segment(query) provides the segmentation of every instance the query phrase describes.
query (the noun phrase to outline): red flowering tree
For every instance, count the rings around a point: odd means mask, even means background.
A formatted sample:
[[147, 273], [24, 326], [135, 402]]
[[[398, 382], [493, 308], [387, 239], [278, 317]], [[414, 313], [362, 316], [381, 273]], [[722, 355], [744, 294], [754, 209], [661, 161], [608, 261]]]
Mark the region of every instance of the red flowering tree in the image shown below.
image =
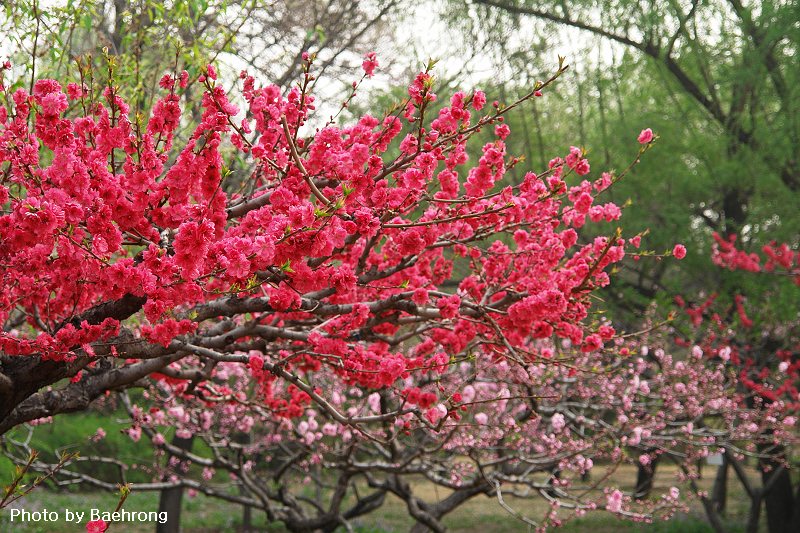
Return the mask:
[[[324, 370], [362, 388], [386, 388], [416, 368], [445, 363], [470, 347], [506, 357], [529, 338], [556, 335], [592, 351], [602, 346], [602, 337], [584, 325], [592, 289], [609, 282], [606, 267], [624, 256], [621, 238], [601, 238], [579, 247], [575, 230], [586, 218], [614, 220], [621, 212], [612, 204], [593, 207], [596, 195], [611, 183], [611, 177], [569, 188], [565, 171], [589, 171], [578, 149], [539, 176], [529, 173], [521, 186], [492, 190], [509, 165], [502, 140], [508, 133], [502, 117], [520, 102], [474, 117], [486, 104], [482, 93], [453, 95], [452, 102], [431, 121], [425, 112], [434, 97], [430, 73], [420, 73], [409, 88], [409, 99], [398, 113], [379, 119], [367, 115], [346, 129], [327, 125], [308, 138], [300, 135], [307, 113], [314, 107], [308, 61], [303, 82], [284, 97], [276, 86], [256, 88], [254, 78], [241, 75], [249, 114], [243, 121], [208, 67], [202, 121], [173, 161], [169, 156], [181, 117], [177, 91], [188, 82], [185, 74], [163, 77], [165, 92], [146, 124], [129, 120], [128, 108], [110, 85], [98, 96], [91, 88], [70, 82], [66, 94], [55, 80], [36, 81], [32, 94], [17, 89], [0, 111], [2, 176], [2, 308], [2, 431], [26, 421], [86, 407], [99, 394], [129, 385], [191, 355], [246, 364], [270, 408], [284, 417], [298, 416], [310, 402], [323, 402], [322, 392], [300, 375]], [[487, 144], [462, 189], [457, 173], [468, 161], [466, 145], [476, 131], [496, 124], [497, 140]], [[224, 141], [253, 161], [250, 176], [231, 178], [222, 155]], [[472, 270], [453, 294], [440, 290], [459, 260]], [[427, 348], [413, 359], [401, 349], [403, 341], [421, 337]], [[385, 154], [406, 123], [411, 126], [391, 157]], [[41, 390], [66, 378], [71, 382], [55, 389]], [[369, 56], [363, 65], [370, 74], [376, 61]], [[531, 98], [552, 82], [555, 76], [530, 93]], [[332, 410], [336, 420], [349, 418]]]
[[[430, 72], [418, 74], [398, 111], [379, 118], [365, 116], [344, 129], [330, 123], [304, 137], [305, 120], [316, 103], [308, 90], [314, 79], [306, 57], [304, 79], [285, 96], [275, 85], [257, 89], [254, 78], [242, 74], [245, 119], [218, 84], [213, 66], [198, 81], [205, 85], [202, 120], [183, 147], [172, 146], [181, 120], [179, 93], [189, 82], [186, 73], [163, 76], [164, 93], [147, 121], [132, 116], [112, 83], [100, 90], [77, 81], [64, 88], [56, 80], [40, 80], [28, 91], [3, 92], [5, 104], [0, 110], [0, 204], [0, 262], [5, 290], [0, 298], [2, 366], [0, 373], [0, 431], [65, 412], [85, 409], [98, 396], [152, 379], [179, 380], [183, 394], [206, 395], [215, 368], [222, 363], [239, 363], [258, 387], [259, 401], [277, 418], [299, 418], [312, 403], [338, 423], [353, 427], [372, 421], [336, 408], [320, 385], [326, 376], [365, 390], [388, 390], [401, 400], [396, 410], [382, 415], [387, 420], [412, 414], [423, 424], [434, 425], [447, 415], [446, 402], [458, 389], [419, 392], [419, 388], [398, 386], [406, 376], [468, 357], [531, 359], [525, 348], [530, 339], [559, 336], [592, 353], [609, 335], [585, 323], [593, 289], [608, 283], [607, 267], [622, 258], [624, 241], [616, 235], [578, 246], [577, 228], [587, 220], [616, 220], [621, 212], [614, 204], [594, 205], [596, 196], [611, 184], [611, 176], [567, 187], [569, 174], [585, 175], [590, 167], [578, 148], [538, 176], [530, 172], [518, 187], [495, 188], [509, 166], [519, 162], [505, 153], [503, 116], [522, 102], [484, 111], [485, 95], [457, 93], [435, 118], [426, 113], [435, 96]], [[495, 127], [496, 140], [485, 145], [478, 162], [466, 171], [468, 142], [478, 130]], [[224, 152], [251, 160], [251, 172], [234, 177], [225, 167]], [[454, 293], [442, 290], [457, 262], [470, 270]], [[538, 96], [567, 67], [561, 67], [554, 77], [537, 85], [525, 99]], [[365, 76], [371, 76], [378, 60], [370, 53], [364, 61]], [[189, 379], [180, 369], [188, 361], [202, 369]], [[462, 187], [458, 172], [468, 175]]]
[[[697, 458], [714, 446], [744, 438], [739, 420], [756, 416], [727, 400], [731, 383], [715, 369], [695, 377], [679, 367], [648, 384], [647, 371], [674, 367], [663, 351], [654, 362], [628, 360], [631, 348], [615, 338], [614, 329], [590, 316], [592, 292], [609, 283], [608, 268], [626, 255], [620, 232], [580, 244], [578, 231], [586, 222], [617, 221], [621, 209], [597, 199], [620, 175], [581, 181], [591, 168], [577, 147], [539, 174], [528, 173], [520, 185], [500, 187], [506, 169], [521, 162], [505, 152], [504, 115], [529, 98], [538, 97], [566, 67], [514, 104], [488, 108], [482, 92], [458, 93], [433, 117], [434, 83], [429, 69], [415, 77], [404, 103], [381, 118], [366, 115], [345, 128], [330, 122], [314, 130], [305, 122], [316, 103], [308, 89], [315, 80], [306, 57], [302, 82], [284, 96], [277, 86], [256, 87], [254, 78], [241, 74], [244, 117], [222, 89], [212, 66], [198, 81], [205, 85], [202, 120], [185, 144], [173, 146], [182, 120], [178, 94], [189, 81], [185, 73], [164, 76], [164, 93], [147, 121], [132, 116], [113, 84], [102, 89], [44, 79], [6, 96], [0, 112], [0, 204], [0, 262], [5, 290], [0, 297], [3, 331], [0, 335], [0, 431], [65, 412], [84, 409], [105, 392], [146, 386], [142, 406], [128, 402], [132, 439], [146, 435], [160, 452], [172, 456], [160, 480], [145, 488], [189, 487], [258, 508], [296, 530], [331, 529], [379, 506], [388, 491], [402, 498], [421, 527], [442, 530], [441, 518], [475, 494], [493, 494], [503, 503], [504, 486], [533, 491], [554, 502], [542, 524], [560, 524], [559, 506], [576, 515], [597, 508], [643, 520], [679, 506], [675, 491], [638, 509], [614, 486], [601, 495], [570, 489], [595, 460], [644, 462], [674, 448], [677, 456]], [[415, 495], [407, 479], [420, 474], [453, 491], [453, 497], [433, 504]], [[336, 478], [318, 476], [321, 497], [312, 504], [292, 493], [298, 472], [312, 479], [318, 464]], [[168, 442], [160, 432], [172, 425], [179, 439], [203, 438], [217, 453], [205, 457]], [[212, 485], [216, 471], [227, 471], [245, 488], [238, 497]], [[696, 397], [716, 402], [664, 409], [664, 397], [685, 394], [687, 386]], [[496, 138], [483, 146], [478, 161], [469, 166], [469, 141], [487, 127]], [[731, 431], [713, 435], [694, 419], [721, 416]], [[234, 175], [224, 161], [244, 157], [251, 166], [246, 175]], [[350, 501], [356, 477], [371, 488]], [[365, 77], [378, 66], [375, 55], [364, 59]], [[655, 138], [648, 129], [640, 137], [643, 153]], [[192, 466], [204, 469], [201, 481], [186, 474]], [[781, 431], [783, 418], [773, 415], [770, 430]], [[96, 482], [66, 468], [63, 476]], [[678, 434], [698, 436], [687, 444]]]

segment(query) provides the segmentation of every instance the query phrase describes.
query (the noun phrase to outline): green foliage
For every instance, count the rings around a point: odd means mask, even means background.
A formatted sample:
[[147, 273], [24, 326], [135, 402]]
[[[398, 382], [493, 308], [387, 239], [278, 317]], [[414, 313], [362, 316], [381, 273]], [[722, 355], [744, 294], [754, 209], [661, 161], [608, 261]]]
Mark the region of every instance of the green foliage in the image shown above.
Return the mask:
[[[701, 3], [658, 1], [644, 8], [628, 0], [574, 1], [567, 10], [559, 0], [450, 2], [450, 24], [475, 37], [473, 48], [486, 47], [495, 67], [487, 96], [506, 102], [528, 89], [552, 60], [552, 53], [562, 45], [576, 52], [569, 60], [574, 68], [527, 111], [510, 117], [509, 153], [524, 155], [532, 168], [543, 168], [549, 154], [564, 153], [571, 143], [588, 148], [594, 177], [602, 170], [623, 168], [630, 161], [631, 145], [642, 128], [651, 127], [660, 137], [655, 148], [644, 156], [640, 165], [608, 193], [608, 199], [620, 204], [631, 201], [622, 218], [626, 236], [649, 230], [642, 247], [660, 254], [678, 242], [686, 244], [690, 254], [681, 262], [648, 258], [626, 265], [604, 297], [620, 319], [634, 323], [652, 300], [665, 302], [678, 293], [693, 302], [716, 290], [724, 299], [736, 293], [747, 293], [753, 302], [768, 302], [764, 319], [787, 319], [797, 314], [796, 303], [785, 306], [784, 285], [771, 279], [721, 271], [710, 262], [711, 232], [736, 233], [745, 249], [755, 251], [771, 240], [794, 243], [800, 241], [800, 170], [795, 155], [800, 152], [800, 14], [796, 0], [745, 3], [716, 0]], [[481, 32], [489, 20], [497, 31]]]
[[[76, 453], [82, 458], [88, 458], [92, 456], [113, 457], [127, 464], [144, 463], [152, 462], [153, 451], [151, 446], [144, 441], [134, 442], [124, 431], [129, 426], [121, 412], [105, 412], [90, 411], [80, 414], [69, 414], [54, 418], [53, 422], [35, 427], [30, 443], [30, 448], [39, 452], [42, 461], [56, 463], [60, 454], [65, 452]], [[75, 470], [106, 480], [113, 484], [122, 482], [118, 470], [114, 465], [86, 460], [80, 460], [69, 467]], [[0, 455], [0, 483], [7, 483], [14, 466], [8, 458]], [[142, 482], [151, 481], [151, 474], [147, 472], [128, 470], [126, 474], [128, 482]], [[20, 441], [27, 437], [28, 428], [18, 427], [11, 431], [4, 438]], [[90, 439], [101, 426], [106, 432], [106, 437], [96, 442]]]
[[115, 65], [114, 81], [120, 82], [120, 95], [134, 103], [137, 110], [148, 110], [159, 92], [158, 81], [166, 73], [185, 68], [194, 74], [200, 73], [200, 68], [223, 52], [229, 50], [238, 24], [229, 27], [223, 23], [227, 0], [173, 0], [169, 2], [150, 0], [112, 2], [106, 1], [74, 0], [41, 6], [40, 0], [23, 0], [6, 4], [0, 15], [0, 31], [6, 32], [10, 45], [10, 54], [20, 80], [47, 78], [76, 81], [92, 76], [99, 87], [108, 83], [109, 71], [105, 55], [113, 57]]

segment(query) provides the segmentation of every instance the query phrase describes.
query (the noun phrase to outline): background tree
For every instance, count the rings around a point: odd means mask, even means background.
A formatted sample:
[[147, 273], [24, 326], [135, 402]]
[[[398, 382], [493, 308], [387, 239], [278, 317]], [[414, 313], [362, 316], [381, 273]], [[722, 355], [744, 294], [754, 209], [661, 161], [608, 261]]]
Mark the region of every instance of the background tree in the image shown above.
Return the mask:
[[[640, 313], [652, 299], [687, 285], [728, 293], [740, 280], [704, 267], [713, 232], [740, 234], [740, 242], [762, 244], [774, 239], [794, 242], [798, 236], [796, 210], [798, 182], [799, 97], [795, 76], [797, 72], [797, 2], [668, 2], [644, 5], [633, 2], [536, 2], [482, 0], [468, 3], [453, 3], [452, 20], [478, 29], [497, 51], [496, 69], [505, 69], [524, 79], [536, 65], [543, 45], [556, 46], [569, 40], [571, 48], [585, 48], [575, 92], [566, 93], [562, 106], [574, 119], [563, 125], [564, 133], [541, 139], [533, 127], [529, 138], [533, 146], [574, 139], [577, 130], [579, 142], [604, 147], [603, 157], [610, 166], [621, 165], [617, 142], [651, 124], [661, 135], [664, 149], [641, 166], [647, 180], [631, 180], [614, 190], [617, 201], [633, 200], [627, 211], [634, 231], [650, 229], [649, 244], [653, 249], [668, 249], [671, 236], [679, 234], [696, 254], [677, 272], [662, 263], [643, 263], [627, 267], [616, 290], [605, 294], [617, 307]], [[480, 31], [482, 19], [496, 20], [491, 31]], [[761, 290], [758, 281], [748, 280], [750, 294]], [[524, 149], [528, 158], [539, 149]], [[776, 307], [786, 308], [789, 303], [783, 300]], [[502, 90], [514, 91], [513, 84]]]
[[[115, 78], [120, 84], [120, 95], [130, 101], [135, 111], [147, 112], [158, 97], [158, 82], [165, 72], [173, 71], [178, 63], [195, 77], [212, 61], [229, 74], [236, 75], [244, 69], [287, 89], [300, 73], [303, 52], [317, 54], [320, 71], [329, 82], [324, 95], [331, 99], [341, 88], [333, 82], [360, 65], [362, 54], [376, 47], [380, 35], [383, 48], [391, 49], [393, 40], [386, 30], [387, 23], [400, 19], [400, 0], [392, 0], [377, 7], [364, 2], [321, 1], [317, 2], [276, 2], [196, 0], [177, 0], [166, 4], [149, 0], [74, 1], [42, 7], [38, 0], [25, 0], [6, 4], [0, 23], [8, 37], [8, 49], [0, 51], [11, 56], [19, 80], [15, 86], [25, 86], [36, 77], [79, 77], [78, 61], [91, 63], [91, 74], [101, 82], [109, 77], [101, 49], [116, 59]], [[203, 90], [192, 83], [182, 93], [183, 105], [194, 105]]]

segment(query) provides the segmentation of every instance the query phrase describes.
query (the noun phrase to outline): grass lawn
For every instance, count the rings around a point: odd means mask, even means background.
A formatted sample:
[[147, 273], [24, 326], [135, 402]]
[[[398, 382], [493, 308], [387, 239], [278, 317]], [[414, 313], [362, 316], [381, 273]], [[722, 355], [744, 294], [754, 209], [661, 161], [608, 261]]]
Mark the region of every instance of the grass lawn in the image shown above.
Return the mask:
[[[10, 509], [0, 510], [0, 531], [27, 533], [84, 532], [86, 527], [64, 522], [64, 509], [87, 511], [92, 508], [108, 511], [115, 509], [118, 499], [116, 494], [97, 492], [56, 492], [48, 490], [37, 490], [15, 506], [29, 511], [46, 510], [58, 512], [61, 519], [58, 523], [43, 522], [22, 524], [10, 521]], [[698, 503], [688, 516], [678, 516], [669, 521], [652, 524], [639, 524], [623, 520], [604, 512], [597, 512], [569, 522], [560, 531], [583, 533], [711, 533], [712, 529], [706, 524]], [[528, 532], [528, 527], [501, 508], [493, 498], [475, 497], [444, 519], [450, 531], [467, 533]], [[202, 533], [231, 532], [240, 530], [242, 521], [242, 507], [199, 495], [195, 497], [184, 497], [182, 524], [184, 533]], [[355, 521], [356, 530], [363, 533], [406, 532], [412, 525], [403, 503], [394, 497], [388, 497], [383, 507], [371, 515]], [[747, 508], [740, 488], [731, 475], [727, 520], [732, 532], [743, 532]], [[135, 487], [124, 506], [129, 511], [155, 511], [158, 507], [158, 493], [136, 492]], [[534, 518], [542, 515], [547, 505], [540, 499], [520, 499], [508, 498], [507, 502], [517, 511]], [[445, 492], [420, 479], [414, 486], [415, 491], [430, 501], [446, 496]], [[154, 523], [129, 523], [112, 527], [111, 532], [145, 533], [155, 531]], [[254, 511], [254, 525], [258, 531], [284, 531], [280, 524], [266, 524], [263, 514]], [[657, 487], [667, 487], [673, 484], [674, 470], [663, 466], [656, 481]], [[634, 478], [633, 468], [619, 472], [618, 482], [632, 482]], [[700, 481], [701, 487], [710, 488], [713, 468], [706, 468], [706, 477]]]

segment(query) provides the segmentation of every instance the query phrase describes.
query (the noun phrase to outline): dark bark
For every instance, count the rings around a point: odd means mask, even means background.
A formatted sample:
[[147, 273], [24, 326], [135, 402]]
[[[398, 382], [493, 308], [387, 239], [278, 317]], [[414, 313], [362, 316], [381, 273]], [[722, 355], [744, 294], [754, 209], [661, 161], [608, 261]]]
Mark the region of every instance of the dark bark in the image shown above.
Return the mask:
[[15, 409], [19, 405], [42, 388], [74, 374], [89, 362], [86, 358], [80, 358], [71, 363], [48, 360], [43, 360], [38, 356], [10, 356], [0, 355], [0, 429], [0, 434], [4, 433], [8, 428], [3, 428], [3, 423]]
[[368, 477], [370, 486], [392, 492], [406, 503], [409, 514], [415, 519], [416, 523], [411, 529], [411, 533], [424, 533], [430, 531], [437, 533], [445, 533], [446, 527], [440, 522], [443, 517], [471, 498], [479, 494], [491, 494], [493, 489], [486, 480], [477, 480], [474, 484], [455, 490], [446, 498], [434, 504], [427, 503], [414, 495], [409, 484], [398, 476], [392, 476], [381, 482]]
[[71, 365], [49, 361], [41, 361], [40, 357], [28, 356], [12, 358], [0, 356], [0, 381], [9, 380], [12, 385], [9, 391], [5, 393], [0, 386], [0, 435], [19, 424], [44, 417], [86, 409], [92, 401], [109, 390], [126, 387], [146, 376], [163, 368], [183, 355], [166, 355], [119, 367], [113, 367], [109, 361], [101, 360], [99, 366], [78, 382], [69, 384], [59, 389], [36, 392], [36, 390], [70, 375], [69, 369]]
[[706, 512], [706, 515], [710, 524], [716, 533], [728, 533], [719, 515], [715, 509], [712, 501], [705, 497], [701, 497], [701, 501]]
[[760, 518], [762, 501], [766, 511], [768, 529], [769, 533], [796, 533], [800, 530], [796, 527], [800, 520], [800, 510], [797, 505], [800, 500], [800, 487], [798, 487], [798, 495], [794, 494], [790, 473], [785, 465], [785, 451], [782, 447], [769, 449], [759, 446], [759, 451], [766, 456], [760, 460], [758, 466], [762, 480], [761, 487], [753, 486], [740, 463], [728, 455], [729, 461], [747, 494], [751, 498], [750, 514], [748, 519], [747, 532], [757, 532]]
[[[254, 530], [252, 526], [252, 506], [248, 505], [243, 505], [242, 518], [242, 532], [249, 533]], [[244, 433], [233, 438], [239, 444], [251, 444], [251, 435]], [[247, 488], [243, 484], [239, 484], [239, 490], [240, 494], [245, 497], [249, 496]], [[257, 462], [262, 459], [261, 453], [252, 459]], [[317, 501], [320, 501], [318, 497]]]
[[[40, 390], [61, 380], [73, 376], [91, 361], [90, 357], [81, 356], [81, 351], [73, 347], [79, 355], [73, 362], [46, 360], [37, 355], [10, 356], [0, 353], [0, 435], [13, 426], [6, 423], [9, 416]], [[77, 316], [72, 317], [56, 327], [53, 334], [68, 324], [78, 327], [84, 321], [92, 325], [100, 324], [107, 318], [118, 320], [124, 320], [140, 310], [145, 302], [145, 298], [127, 294], [118, 300], [100, 304]], [[60, 397], [57, 390], [42, 396], [42, 400], [54, 404], [40, 413], [34, 419], [55, 414], [49, 411], [65, 412], [72, 409], [58, 410], [57, 401], [66, 400]], [[73, 392], [70, 400], [87, 405], [97, 395], [92, 395], [91, 387], [80, 386], [71, 388]], [[15, 423], [28, 421], [33, 418], [28, 418]], [[65, 406], [70, 402], [64, 402]]]
[[751, 499], [751, 506], [746, 527], [746, 533], [758, 533], [758, 528], [762, 504], [762, 494], [760, 490], [756, 490]]
[[89, 309], [83, 313], [67, 320], [55, 329], [57, 331], [67, 324], [71, 324], [77, 328], [84, 320], [91, 325], [97, 325], [103, 322], [105, 319], [110, 318], [120, 321], [125, 320], [140, 310], [146, 302], [147, 298], [143, 296], [136, 296], [128, 293], [118, 300], [101, 303]]
[[[716, 533], [728, 533], [719, 514], [715, 508], [715, 506], [711, 499], [701, 494], [700, 499], [706, 513], [709, 523]], [[670, 456], [670, 459], [688, 476], [689, 472], [686, 466], [675, 456]], [[695, 493], [701, 492], [695, 480], [690, 477], [688, 479], [691, 490]]]
[[[254, 531], [252, 524], [252, 507], [248, 505], [243, 505], [242, 522], [242, 531], [245, 533], [249, 533]], [[244, 495], [246, 495], [246, 492], [243, 487], [241, 489]]]
[[789, 471], [777, 461], [768, 459], [760, 461], [759, 468], [761, 472], [763, 487], [763, 499], [766, 511], [768, 529], [769, 533], [797, 533], [800, 529], [792, 528], [792, 524], [797, 524], [798, 519], [796, 515], [800, 512], [796, 505], [796, 500]]
[[[167, 517], [165, 523], [157, 523], [156, 533], [180, 533], [180, 517], [182, 505], [183, 487], [179, 486], [160, 491], [159, 512], [165, 512]], [[172, 441], [173, 446], [185, 451], [190, 451], [195, 437], [183, 438], [175, 436]], [[169, 475], [165, 475], [163, 481], [168, 480]]]
[[636, 486], [634, 495], [637, 500], [642, 500], [647, 498], [652, 490], [658, 461], [656, 457], [650, 464], [646, 465], [639, 464], [638, 468]]
[[789, 525], [789, 530], [795, 532], [800, 531], [800, 482], [796, 488], [793, 506], [794, 511], [793, 514], [792, 519]]
[[718, 468], [714, 483], [712, 490], [711, 499], [717, 512], [721, 513], [725, 512], [727, 496], [727, 487], [729, 467], [728, 459], [726, 455], [723, 455], [723, 463]]
[[[359, 498], [355, 505], [343, 514], [343, 519], [348, 520], [366, 514], [368, 514], [381, 507], [385, 501], [386, 491], [377, 491], [362, 498]], [[332, 523], [322, 529], [323, 533], [332, 533], [341, 525], [338, 523]]]

